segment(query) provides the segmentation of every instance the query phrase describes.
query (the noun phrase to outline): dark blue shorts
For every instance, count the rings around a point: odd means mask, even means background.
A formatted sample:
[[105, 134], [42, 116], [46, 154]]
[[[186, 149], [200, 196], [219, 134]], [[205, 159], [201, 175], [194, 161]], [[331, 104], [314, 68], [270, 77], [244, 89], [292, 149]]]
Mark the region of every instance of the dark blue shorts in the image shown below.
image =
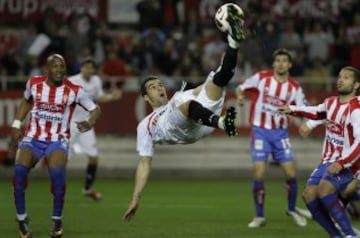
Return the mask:
[[325, 164], [319, 164], [313, 171], [308, 179], [306, 184], [309, 185], [315, 185], [315, 186], [319, 185], [319, 184], [321, 180], [324, 176], [329, 165], [331, 165], [331, 163], [327, 163]]
[[288, 132], [286, 129], [266, 129], [258, 127], [252, 127], [251, 136], [251, 144], [252, 160], [253, 162], [260, 161], [267, 161], [270, 153], [274, 161], [278, 163], [288, 162], [294, 160], [293, 151], [290, 142]]
[[355, 192], [351, 198], [352, 201], [360, 201], [360, 184], [358, 180], [356, 190]]
[[68, 141], [64, 139], [65, 140], [55, 141], [56, 142], [49, 141], [51, 142], [37, 140], [30, 137], [24, 137], [22, 141], [20, 142], [19, 147], [21, 149], [26, 148], [31, 150], [37, 160], [47, 156], [51, 153], [56, 150], [60, 150], [64, 152], [66, 155], [68, 152]]
[[330, 174], [326, 173], [324, 177], [324, 179], [329, 181], [336, 189], [338, 191], [344, 191], [349, 183], [354, 179], [354, 177], [350, 169], [344, 169], [337, 174]]
[[320, 164], [314, 169], [307, 182], [307, 185], [313, 185], [317, 186], [320, 182], [323, 179], [328, 181], [335, 187], [337, 191], [344, 191], [349, 183], [354, 179], [353, 175], [350, 169], [344, 169], [337, 174], [331, 174], [327, 173], [327, 169], [331, 164], [332, 163], [328, 163], [324, 164]]

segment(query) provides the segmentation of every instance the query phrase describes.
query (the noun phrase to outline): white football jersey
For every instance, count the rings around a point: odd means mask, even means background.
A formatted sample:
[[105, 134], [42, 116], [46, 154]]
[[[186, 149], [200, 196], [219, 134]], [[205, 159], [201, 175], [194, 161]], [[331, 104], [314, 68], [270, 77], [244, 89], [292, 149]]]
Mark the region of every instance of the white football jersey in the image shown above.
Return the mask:
[[[154, 144], [188, 144], [193, 143], [200, 139], [210, 134], [214, 129], [214, 128], [202, 125], [184, 116], [178, 108], [178, 106], [187, 101], [194, 100], [198, 102], [216, 114], [220, 114], [224, 103], [225, 91], [222, 97], [216, 101], [211, 100], [207, 97], [204, 85], [200, 92], [196, 97], [193, 93], [193, 89], [185, 91], [180, 91], [176, 93], [167, 104], [156, 109], [139, 123], [137, 129], [137, 150], [140, 156], [145, 156], [152, 157], [154, 153]], [[211, 80], [214, 74], [213, 72], [208, 75], [207, 81]]]
[[156, 109], [139, 123], [137, 129], [137, 150], [140, 156], [147, 156], [152, 157], [154, 153], [154, 144], [190, 144], [195, 142], [199, 139], [208, 135], [214, 130], [213, 128], [201, 125], [183, 115], [177, 107], [178, 103], [185, 94], [188, 101], [190, 100], [193, 89], [188, 91], [176, 93], [167, 104]]
[[[90, 99], [94, 101], [99, 97], [103, 95], [104, 93], [102, 86], [102, 82], [100, 78], [96, 75], [92, 75], [88, 81], [85, 80], [80, 73], [80, 74], [75, 75], [70, 77], [69, 80], [74, 84], [81, 86]], [[85, 110], [81, 107], [80, 106], [76, 106], [73, 117], [73, 121], [80, 121], [88, 119], [89, 115], [89, 112]]]

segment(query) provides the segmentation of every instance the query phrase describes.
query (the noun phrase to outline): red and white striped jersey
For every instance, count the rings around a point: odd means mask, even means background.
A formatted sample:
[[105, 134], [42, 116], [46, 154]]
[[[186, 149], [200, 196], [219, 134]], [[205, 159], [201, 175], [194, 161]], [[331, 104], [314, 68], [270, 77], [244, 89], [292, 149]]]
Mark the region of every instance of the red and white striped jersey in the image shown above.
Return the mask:
[[81, 87], [73, 84], [65, 78], [62, 85], [58, 86], [54, 86], [47, 83], [47, 75], [31, 77], [28, 81], [24, 93], [24, 97], [27, 101], [31, 101], [33, 105], [30, 114], [27, 126], [26, 125], [25, 135], [29, 137], [44, 141], [57, 141], [63, 138], [69, 138], [70, 134], [69, 124], [76, 104], [78, 104], [88, 111], [94, 110], [96, 107], [95, 103], [87, 97], [85, 93]]
[[297, 81], [290, 77], [285, 82], [280, 82], [275, 78], [273, 70], [263, 71], [257, 73], [246, 80], [238, 87], [243, 91], [252, 91], [250, 115], [249, 121], [251, 125], [267, 129], [276, 129], [281, 128], [286, 129], [288, 126], [288, 119], [286, 115], [277, 113], [277, 110], [280, 106], [293, 104], [300, 105], [306, 105], [306, 100], [301, 87]]
[[323, 103], [316, 106], [307, 107], [289, 106], [292, 112], [291, 115], [302, 116], [312, 119], [325, 119], [326, 133], [323, 148], [321, 163], [334, 162], [336, 161], [346, 168], [351, 168], [355, 175], [360, 166], [360, 165], [357, 161], [360, 156], [360, 97], [354, 98], [348, 102], [344, 103], [340, 102], [339, 97], [335, 96], [324, 99], [326, 100]]

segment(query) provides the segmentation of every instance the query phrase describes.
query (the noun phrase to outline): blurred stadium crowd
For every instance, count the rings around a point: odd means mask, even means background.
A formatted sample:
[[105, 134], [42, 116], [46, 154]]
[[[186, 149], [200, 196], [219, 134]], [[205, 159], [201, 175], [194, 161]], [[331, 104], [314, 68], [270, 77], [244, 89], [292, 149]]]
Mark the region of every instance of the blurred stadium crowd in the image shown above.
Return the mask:
[[[177, 0], [141, 0], [135, 6], [140, 19], [134, 24], [113, 24], [93, 18], [87, 14], [72, 13], [66, 18], [58, 17], [56, 9], [48, 8], [44, 11], [41, 20], [35, 22], [12, 24], [0, 22], [0, 79], [10, 81], [2, 86], [8, 89], [21, 87], [29, 76], [43, 73], [44, 59], [53, 51], [64, 55], [68, 65], [68, 74], [72, 75], [79, 72], [79, 63], [84, 57], [93, 56], [98, 64], [100, 76], [105, 80], [121, 83], [127, 77], [151, 74], [166, 76], [169, 86], [176, 86], [178, 79], [190, 81], [196, 85], [212, 69], [218, 64], [226, 44], [222, 39], [223, 35], [216, 29], [212, 18], [207, 21], [198, 19], [203, 6], [203, 1]], [[315, 83], [312, 88], [324, 88], [323, 84], [337, 75], [339, 69], [345, 65], [351, 65], [360, 69], [360, 5], [359, 0], [267, 0], [243, 0], [236, 1], [245, 11], [248, 37], [242, 46], [238, 62], [237, 82], [247, 77], [257, 70], [270, 67], [271, 58], [274, 50], [280, 47], [288, 48], [293, 54], [293, 67], [291, 72], [294, 77], [311, 79]], [[41, 52], [29, 54], [29, 50], [37, 39], [41, 44]], [[217, 6], [227, 1], [207, 0]], [[11, 82], [15, 78], [18, 82]]]

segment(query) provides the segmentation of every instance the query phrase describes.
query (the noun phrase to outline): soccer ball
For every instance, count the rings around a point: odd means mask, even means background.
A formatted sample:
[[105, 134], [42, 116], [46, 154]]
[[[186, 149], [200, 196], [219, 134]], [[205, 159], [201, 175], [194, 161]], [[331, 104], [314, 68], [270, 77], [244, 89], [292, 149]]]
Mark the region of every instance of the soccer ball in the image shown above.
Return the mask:
[[237, 10], [240, 15], [244, 16], [244, 13], [242, 9], [237, 5], [233, 3], [228, 3], [221, 5], [216, 12], [215, 17], [215, 23], [218, 29], [223, 32], [228, 32], [228, 30], [230, 27], [230, 26], [227, 20], [228, 14], [228, 6], [231, 5]]

